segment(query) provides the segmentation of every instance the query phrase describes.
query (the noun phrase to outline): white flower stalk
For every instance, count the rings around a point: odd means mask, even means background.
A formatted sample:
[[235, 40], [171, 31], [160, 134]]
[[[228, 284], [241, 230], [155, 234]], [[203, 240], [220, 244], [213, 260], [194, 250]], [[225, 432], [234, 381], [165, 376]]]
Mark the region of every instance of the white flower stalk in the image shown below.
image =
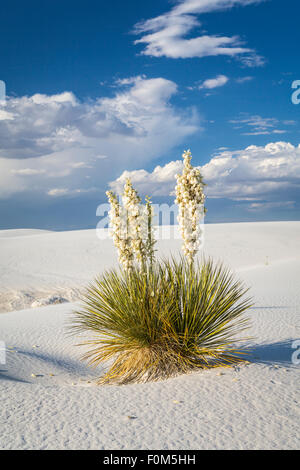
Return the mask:
[[127, 179], [124, 188], [124, 193], [122, 199], [123, 205], [127, 215], [127, 234], [131, 241], [132, 248], [140, 267], [145, 267], [147, 256], [146, 244], [145, 243], [146, 224], [144, 207], [140, 204], [141, 200], [137, 192], [133, 187], [130, 179]]
[[146, 245], [146, 253], [148, 260], [149, 258], [151, 268], [152, 268], [154, 261], [155, 256], [154, 253], [155, 252], [154, 247], [156, 242], [154, 233], [153, 224], [153, 219], [154, 213], [151, 200], [149, 196], [146, 196], [145, 201], [146, 199], [145, 213], [147, 225], [146, 230], [147, 230]]
[[154, 260], [154, 246], [156, 242], [152, 225], [153, 213], [150, 198], [146, 196], [146, 205], [141, 205], [141, 200], [137, 192], [133, 187], [131, 181], [127, 178], [124, 188], [124, 192], [122, 196], [122, 204], [121, 206], [116, 195], [111, 190], [106, 193], [111, 206], [109, 214], [113, 240], [118, 252], [119, 261], [126, 271], [130, 271], [133, 267], [135, 258], [141, 268], [145, 270], [148, 260], [152, 268]]
[[111, 191], [107, 191], [107, 195], [111, 208], [109, 215], [110, 219], [110, 223], [112, 230], [112, 236], [113, 240], [118, 252], [118, 258], [120, 263], [123, 267], [125, 271], [129, 271], [133, 268], [134, 255], [132, 247], [131, 240], [126, 230], [127, 220], [124, 221], [124, 213], [123, 209], [119, 203], [117, 196]]
[[177, 220], [178, 220], [180, 231], [183, 241], [183, 245], [182, 247], [184, 254], [187, 258], [189, 263], [193, 263], [194, 258], [199, 249], [202, 232], [200, 224], [205, 212], [204, 206], [205, 196], [203, 190], [204, 185], [200, 171], [199, 169], [193, 168], [190, 162], [192, 157], [190, 150], [183, 152], [184, 166], [183, 171], [181, 175], [176, 175], [177, 182], [176, 189], [176, 198], [175, 203], [178, 203], [179, 212]]

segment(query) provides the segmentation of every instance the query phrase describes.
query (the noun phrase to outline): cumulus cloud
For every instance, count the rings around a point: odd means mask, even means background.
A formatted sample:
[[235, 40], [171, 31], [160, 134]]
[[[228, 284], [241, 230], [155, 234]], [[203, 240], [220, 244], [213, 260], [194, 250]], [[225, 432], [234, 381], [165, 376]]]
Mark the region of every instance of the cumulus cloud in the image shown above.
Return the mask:
[[260, 198], [269, 195], [273, 195], [277, 192], [282, 194], [283, 198], [285, 197], [284, 190], [291, 189], [300, 189], [300, 145], [296, 147], [289, 143], [285, 142], [277, 142], [275, 143], [270, 143], [265, 146], [258, 146], [252, 145], [243, 150], [233, 152], [225, 151], [214, 157], [207, 164], [202, 167], [204, 178], [208, 181], [209, 185], [208, 193], [212, 197], [246, 197]]
[[51, 104], [64, 103], [68, 103], [74, 106], [78, 103], [77, 102], [76, 98], [73, 93], [69, 92], [64, 92], [64, 93], [52, 95], [38, 94], [36, 94], [31, 97], [33, 102], [37, 104]]
[[113, 98], [102, 97], [92, 101], [80, 102], [71, 91], [53, 95], [36, 94], [32, 96], [14, 97], [8, 98], [6, 102], [6, 119], [0, 119], [0, 197], [6, 197], [20, 191], [39, 191], [50, 196], [85, 193], [90, 187], [99, 187], [103, 190], [107, 180], [115, 176], [117, 171], [146, 163], [162, 155], [187, 137], [200, 130], [199, 118], [194, 107], [184, 110], [174, 107], [170, 101], [177, 92], [177, 85], [172, 81], [161, 78], [131, 77], [118, 87]]
[[12, 113], [5, 111], [7, 110], [1, 109], [0, 110], [0, 121], [11, 120], [12, 120], [14, 119], [14, 115]]
[[230, 9], [236, 6], [244, 6], [260, 2], [265, 0], [182, 0], [168, 12], [157, 17], [138, 23], [135, 27], [135, 33], [141, 35], [141, 38], [135, 41], [135, 45], [140, 43], [146, 45], [141, 54], [157, 57], [185, 58], [213, 56], [222, 55], [234, 57], [235, 56], [243, 57], [243, 62], [244, 66], [258, 66], [263, 64], [263, 58], [257, 55], [254, 50], [245, 47], [238, 36], [221, 36], [204, 34], [196, 37], [187, 39], [186, 37], [194, 28], [202, 26], [198, 20], [196, 15], [223, 10]]
[[153, 196], [168, 196], [173, 194], [174, 189], [175, 175], [179, 173], [183, 168], [182, 161], [179, 160], [173, 161], [163, 166], [156, 166], [152, 173], [143, 169], [130, 171], [124, 171], [121, 176], [114, 181], [110, 182], [110, 187], [119, 194], [122, 193], [125, 182], [127, 178], [130, 178], [133, 183], [143, 195], [150, 194]]
[[[291, 206], [290, 196], [291, 192], [300, 194], [300, 145], [296, 147], [286, 142], [276, 142], [261, 146], [249, 146], [243, 150], [233, 151], [226, 150], [219, 153], [203, 166], [199, 167], [207, 184], [206, 192], [209, 198], [228, 198], [241, 201], [249, 201], [267, 199], [267, 202], [253, 202], [251, 209], [256, 210], [269, 207], [279, 199], [287, 206]], [[182, 170], [182, 160], [176, 160], [162, 167], [158, 166], [151, 172], [140, 170], [123, 173], [119, 178], [111, 183], [112, 189], [119, 190], [127, 177], [130, 177], [137, 189], [143, 194], [147, 193], [159, 196], [169, 196], [174, 194], [175, 175]]]

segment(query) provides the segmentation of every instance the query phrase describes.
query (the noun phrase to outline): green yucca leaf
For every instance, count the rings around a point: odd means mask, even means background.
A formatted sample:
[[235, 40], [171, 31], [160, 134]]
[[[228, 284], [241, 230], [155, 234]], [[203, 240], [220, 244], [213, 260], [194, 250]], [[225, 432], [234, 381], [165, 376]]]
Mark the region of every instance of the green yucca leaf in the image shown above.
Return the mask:
[[82, 343], [87, 350], [83, 357], [94, 367], [103, 362], [113, 361], [105, 375], [100, 379], [98, 383], [127, 383], [133, 381], [157, 380], [200, 368], [229, 365], [241, 360], [241, 351], [233, 345], [239, 341], [237, 336], [248, 327], [248, 318], [243, 315], [251, 305], [251, 300], [245, 297], [247, 290], [240, 281], [236, 281], [231, 273], [221, 264], [216, 264], [210, 259], [191, 265], [182, 258], [178, 260], [172, 259], [154, 263], [141, 271], [135, 268], [129, 273], [115, 270], [107, 271], [86, 289], [81, 310], [73, 313], [72, 326], [75, 332], [92, 333], [92, 338]]

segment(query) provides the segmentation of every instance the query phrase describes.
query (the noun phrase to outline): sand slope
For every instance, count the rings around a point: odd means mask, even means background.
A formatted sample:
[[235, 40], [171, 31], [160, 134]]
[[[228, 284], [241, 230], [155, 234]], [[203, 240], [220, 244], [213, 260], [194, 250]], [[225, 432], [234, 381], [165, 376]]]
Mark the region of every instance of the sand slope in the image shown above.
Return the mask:
[[[223, 224], [206, 227], [206, 251], [217, 257], [221, 256], [238, 271], [238, 275], [249, 285], [256, 304], [250, 311], [252, 322], [251, 330], [253, 351], [250, 364], [232, 369], [209, 370], [154, 383], [123, 386], [94, 386], [93, 379], [102, 370], [92, 371], [78, 360], [80, 352], [74, 345], [77, 339], [67, 336], [67, 323], [76, 304], [63, 304], [0, 314], [0, 338], [10, 349], [7, 353], [7, 363], [0, 366], [0, 449], [283, 449], [299, 448], [299, 365], [292, 363], [293, 341], [300, 338], [299, 326], [300, 300], [299, 223], [273, 223], [269, 224]], [[66, 233], [48, 233], [11, 239], [6, 248], [14, 244], [19, 256], [10, 248], [16, 262], [20, 285], [30, 282], [32, 290], [40, 279], [51, 282], [51, 268], [53, 279], [68, 272], [73, 282], [75, 269], [81, 259], [82, 269], [78, 275], [78, 282], [91, 277], [84, 264], [89, 259], [91, 271], [97, 271], [94, 249], [103, 256], [102, 266], [115, 258], [107, 240], [102, 246], [97, 238], [91, 246], [92, 231]], [[180, 242], [160, 241], [160, 251], [166, 251]], [[22, 279], [31, 262], [32, 279]], [[13, 275], [6, 276], [6, 286], [13, 286]], [[1, 256], [11, 259], [3, 248], [1, 239]], [[38, 263], [38, 248], [43, 247], [39, 256], [45, 261]], [[64, 243], [66, 265], [61, 259]], [[57, 263], [51, 258], [55, 250]], [[267, 264], [264, 256], [269, 256]]]

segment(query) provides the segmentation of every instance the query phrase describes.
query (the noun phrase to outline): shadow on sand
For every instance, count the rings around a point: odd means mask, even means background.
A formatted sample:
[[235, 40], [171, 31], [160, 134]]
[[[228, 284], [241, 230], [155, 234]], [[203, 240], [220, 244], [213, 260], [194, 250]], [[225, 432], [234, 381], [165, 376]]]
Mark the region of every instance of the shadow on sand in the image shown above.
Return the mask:
[[294, 307], [288, 306], [253, 306], [252, 308], [251, 306], [249, 310], [263, 310], [267, 309], [269, 310], [280, 309], [290, 309]]
[[4, 380], [16, 382], [21, 383], [31, 383], [27, 381], [22, 379], [17, 378], [7, 374], [8, 371], [6, 370], [0, 370], [0, 380]]
[[[71, 373], [79, 374], [84, 376], [88, 376], [93, 375], [93, 369], [89, 367], [86, 363], [80, 361], [80, 359], [72, 359], [68, 356], [63, 358], [57, 356], [53, 356], [49, 354], [35, 351], [30, 351], [18, 348], [18, 356], [24, 356], [24, 359], [33, 360], [37, 360], [50, 365], [54, 366], [62, 372], [67, 373]], [[98, 372], [99, 374], [99, 367]]]
[[[243, 349], [243, 358], [251, 363], [262, 364], [270, 366], [276, 365], [291, 368], [297, 368], [300, 366], [292, 362], [292, 357], [296, 350], [292, 345], [295, 340], [291, 339], [283, 341], [271, 343], [255, 344], [251, 346], [248, 346]], [[18, 353], [30, 359], [35, 359], [55, 366], [65, 372], [72, 373], [83, 376], [100, 375], [103, 371], [98, 367], [96, 371], [90, 368], [88, 368], [86, 364], [82, 364], [78, 361], [67, 358], [64, 359], [36, 352], [22, 350], [18, 350]], [[8, 370], [0, 370], [0, 380], [6, 380], [21, 383], [31, 383], [29, 381], [15, 377], [12, 375], [7, 374]], [[300, 359], [300, 352], [298, 356]]]
[[295, 351], [292, 346], [294, 340], [286, 340], [281, 342], [257, 344], [244, 349], [245, 356], [242, 356], [251, 363], [258, 363], [270, 365], [279, 365], [287, 367], [300, 367], [292, 363], [292, 356]]

